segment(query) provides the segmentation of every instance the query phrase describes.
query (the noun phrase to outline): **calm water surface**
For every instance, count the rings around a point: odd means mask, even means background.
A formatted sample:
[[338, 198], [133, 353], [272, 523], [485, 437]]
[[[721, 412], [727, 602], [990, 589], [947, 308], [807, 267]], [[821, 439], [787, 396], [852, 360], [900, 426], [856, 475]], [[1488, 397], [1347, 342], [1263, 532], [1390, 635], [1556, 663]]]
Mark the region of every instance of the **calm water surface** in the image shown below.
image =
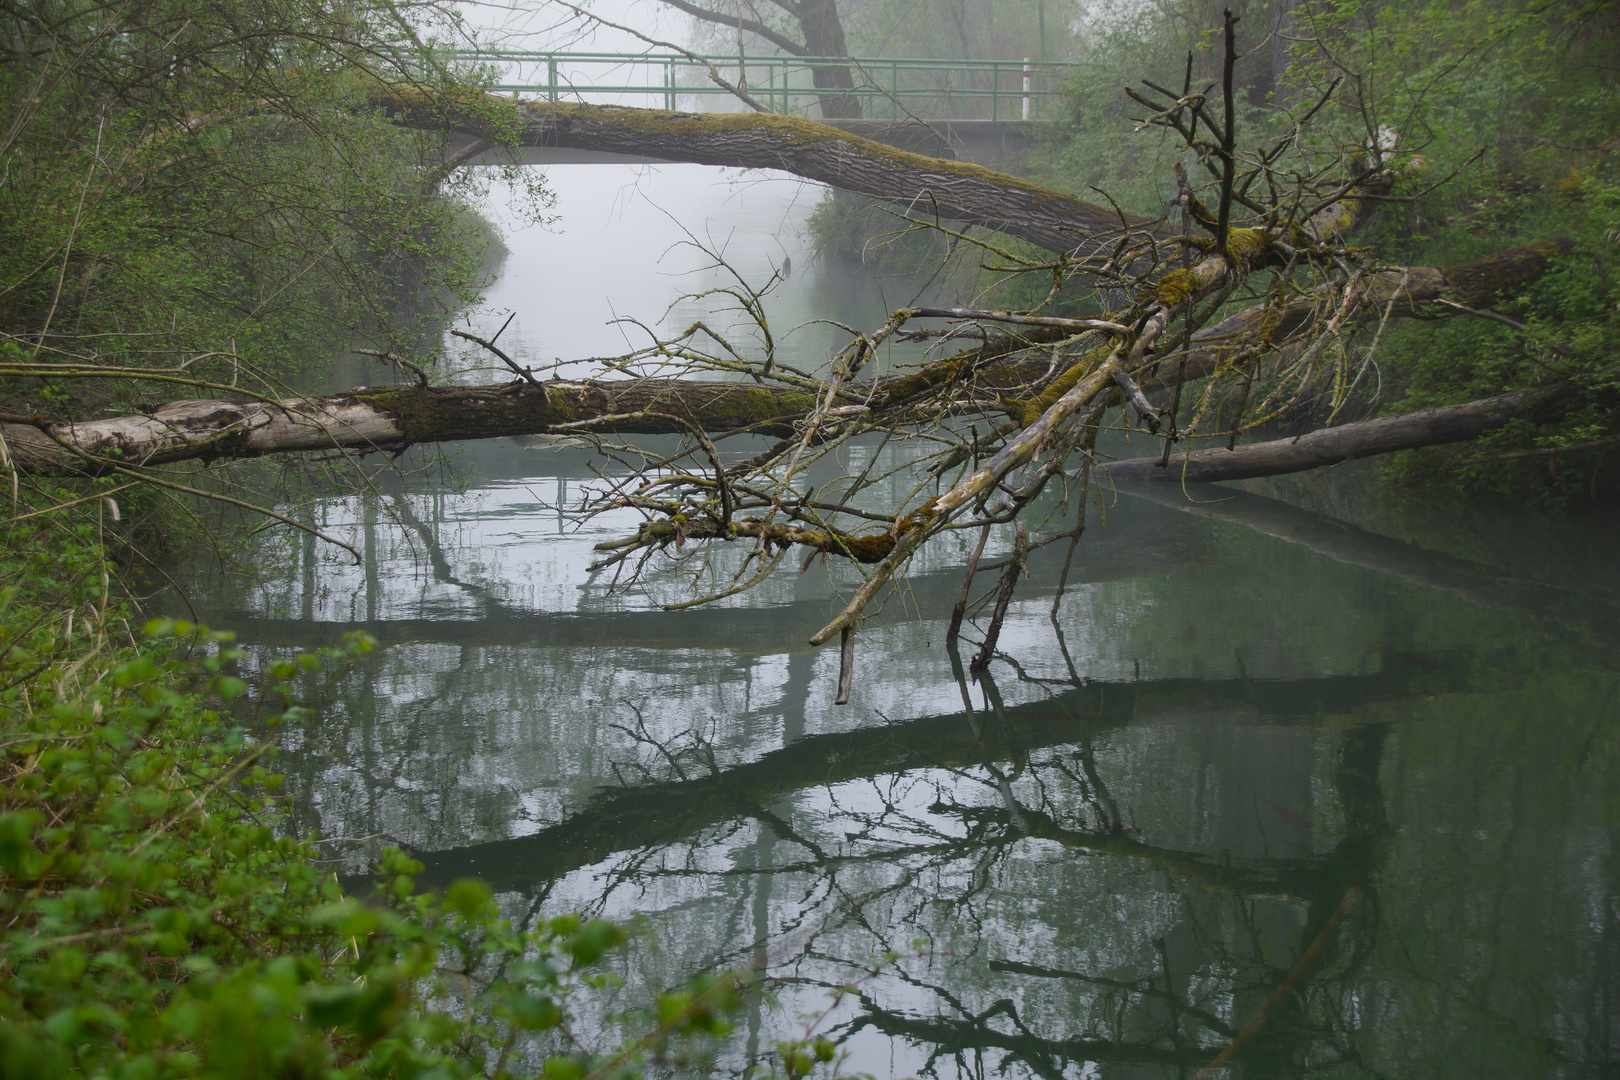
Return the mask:
[[[517, 921], [575, 909], [649, 920], [649, 932], [620, 962], [619, 1009], [705, 969], [754, 967], [774, 982], [775, 998], [743, 1017], [719, 1064], [737, 1070], [827, 1009], [831, 987], [856, 985], [818, 1024], [851, 1054], [847, 1067], [881, 1076], [1185, 1077], [1239, 1045], [1235, 1077], [1615, 1076], [1620, 1058], [1620, 784], [1620, 566], [1613, 557], [1617, 523], [1474, 507], [1428, 507], [1334, 476], [1259, 490], [1124, 491], [1093, 507], [1062, 604], [1051, 615], [1062, 546], [1038, 554], [1016, 597], [991, 679], [965, 682], [943, 646], [944, 622], [960, 585], [965, 541], [928, 550], [860, 643], [852, 702], [835, 707], [836, 653], [805, 644], [859, 578], [821, 565], [710, 607], [665, 613], [690, 587], [673, 572], [618, 589], [587, 571], [592, 544], [633, 531], [633, 516], [576, 521], [564, 512], [594, 480], [584, 451], [499, 441], [462, 447], [450, 465], [297, 510], [364, 551], [365, 564], [282, 532], [260, 536], [261, 582], [194, 571], [194, 596], [259, 655], [370, 631], [383, 647], [343, 679], [286, 749], [298, 820], [358, 857], [388, 841], [417, 850], [434, 882], [472, 873], [493, 883]], [[566, 231], [521, 233], [478, 327], [519, 314], [501, 341], [528, 363], [622, 352], [629, 329], [602, 325], [620, 315], [673, 326], [725, 314], [681, 297], [723, 280], [654, 203], [681, 207], [681, 221], [757, 281], [790, 256], [795, 274], [770, 300], [774, 328], [829, 315], [869, 327], [908, 294], [878, 295], [815, 263], [798, 228], [816, 192], [695, 169], [588, 169], [556, 173]], [[788, 339], [809, 368], [841, 341], [835, 328], [810, 325]], [[856, 444], [844, 460], [859, 470], [879, 448]]]

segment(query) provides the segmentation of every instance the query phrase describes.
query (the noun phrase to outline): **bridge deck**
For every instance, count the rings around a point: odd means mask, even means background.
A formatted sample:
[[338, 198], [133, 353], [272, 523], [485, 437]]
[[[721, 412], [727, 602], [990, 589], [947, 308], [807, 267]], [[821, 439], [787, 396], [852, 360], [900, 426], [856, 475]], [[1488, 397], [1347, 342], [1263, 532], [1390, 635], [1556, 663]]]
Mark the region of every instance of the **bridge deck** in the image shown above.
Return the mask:
[[[911, 152], [987, 165], [1002, 165], [1020, 158], [1037, 140], [1043, 121], [983, 120], [941, 121], [927, 124], [886, 120], [830, 120], [831, 126]], [[474, 158], [469, 164], [477, 167], [514, 164], [539, 166], [613, 163], [650, 164], [667, 163], [668, 159], [557, 147], [521, 147], [517, 151], [493, 150]]]

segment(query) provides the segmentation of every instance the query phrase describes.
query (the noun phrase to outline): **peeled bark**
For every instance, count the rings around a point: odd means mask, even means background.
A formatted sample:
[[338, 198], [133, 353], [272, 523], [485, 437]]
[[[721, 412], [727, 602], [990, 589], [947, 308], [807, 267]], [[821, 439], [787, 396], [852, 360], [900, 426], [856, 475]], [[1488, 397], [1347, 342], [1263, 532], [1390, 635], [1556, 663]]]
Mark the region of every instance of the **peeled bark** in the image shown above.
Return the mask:
[[[277, 453], [343, 450], [360, 453], [397, 450], [414, 444], [532, 434], [688, 434], [694, 425], [710, 432], [746, 431], [786, 438], [814, 405], [814, 396], [802, 390], [738, 383], [629, 380], [619, 383], [550, 383], [538, 388], [519, 383], [469, 388], [398, 387], [276, 402], [204, 400], [174, 402], [150, 413], [79, 423], [7, 416], [0, 429], [15, 468], [29, 474], [99, 473], [122, 467], [254, 457]], [[1113, 481], [1215, 482], [1296, 472], [1390, 452], [1471, 440], [1518, 417], [1537, 415], [1557, 398], [1558, 390], [1524, 390], [1484, 400], [1316, 430], [1299, 437], [1172, 456], [1166, 468], [1155, 455], [1098, 466]], [[813, 546], [840, 553], [847, 544], [829, 536]], [[781, 542], [809, 542], [784, 535]]]
[[[418, 443], [533, 434], [688, 434], [694, 427], [709, 432], [748, 432], [786, 439], [816, 406], [818, 387], [656, 378], [581, 382], [518, 382], [482, 387], [399, 387], [359, 389], [346, 394], [275, 401], [182, 400], [143, 414], [81, 422], [0, 414], [5, 453], [20, 471], [45, 474], [92, 473], [190, 460], [251, 457], [281, 452], [394, 450]], [[1160, 467], [1156, 458], [1113, 463], [1106, 470], [1116, 480], [1184, 478], [1189, 482], [1241, 478], [1304, 470], [1371, 455], [1474, 438], [1548, 399], [1548, 391], [1523, 391], [1491, 399], [1310, 433], [1298, 439], [1195, 453]], [[1457, 266], [1397, 268], [1379, 272], [1361, 300], [1361, 317], [1417, 314], [1440, 299], [1481, 305], [1499, 291], [1529, 283], [1546, 271], [1548, 260], [1571, 249], [1570, 240], [1544, 241]], [[938, 361], [917, 372], [859, 385], [868, 415], [895, 411], [946, 389], [977, 369], [1003, 378], [1002, 409], [1015, 418], [1044, 412], [1053, 402], [1019, 395], [1017, 381], [1041, 377], [1047, 364], [1013, 361], [985, 369], [984, 361], [1020, 349], [1020, 341], [1001, 341]], [[1163, 364], [1147, 385], [1161, 387], [1206, 376], [1237, 354], [1270, 348], [1302, 330], [1322, 314], [1325, 303], [1300, 301], [1276, 313], [1258, 306], [1197, 333], [1186, 364]], [[1071, 335], [1076, 325], [1031, 328], [1031, 342]], [[1006, 447], [1038, 445], [1043, 434], [1031, 427]], [[1056, 395], [1068, 385], [1060, 378], [1045, 394]], [[830, 537], [823, 550], [848, 548]]]
[[1101, 474], [1113, 482], [1158, 481], [1201, 483], [1257, 478], [1337, 465], [1352, 460], [1399, 451], [1471, 440], [1518, 417], [1529, 417], [1555, 405], [1562, 392], [1561, 388], [1518, 391], [1483, 400], [1314, 430], [1301, 436], [1239, 446], [1232, 450], [1219, 448], [1172, 456], [1164, 466], [1157, 455], [1115, 462], [1097, 467]]
[[148, 466], [187, 460], [254, 457], [272, 453], [344, 450], [363, 452], [400, 449], [416, 443], [488, 438], [524, 434], [638, 434], [687, 433], [693, 424], [709, 431], [745, 430], [782, 437], [792, 433], [792, 422], [814, 407], [816, 396], [804, 390], [752, 383], [644, 379], [585, 383], [561, 382], [470, 387], [399, 387], [364, 389], [332, 396], [288, 399], [279, 402], [200, 400], [175, 401], [149, 413], [95, 421], [54, 423], [11, 416], [0, 426], [13, 462], [21, 471], [36, 473], [95, 472], [118, 466]]

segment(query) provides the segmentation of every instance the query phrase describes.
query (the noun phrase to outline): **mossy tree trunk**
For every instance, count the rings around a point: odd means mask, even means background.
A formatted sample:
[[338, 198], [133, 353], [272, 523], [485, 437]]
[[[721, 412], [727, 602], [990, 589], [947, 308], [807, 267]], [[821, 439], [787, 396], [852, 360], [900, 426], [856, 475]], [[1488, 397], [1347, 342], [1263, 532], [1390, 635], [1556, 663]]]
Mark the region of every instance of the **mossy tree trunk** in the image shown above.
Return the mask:
[[[815, 409], [822, 391], [817, 384], [646, 378], [585, 381], [523, 381], [480, 387], [409, 386], [362, 389], [339, 395], [278, 400], [180, 400], [146, 413], [82, 422], [0, 413], [0, 428], [10, 460], [24, 473], [63, 474], [293, 452], [397, 450], [414, 444], [520, 435], [748, 433], [788, 439]], [[1172, 458], [1164, 468], [1148, 460], [1115, 463], [1109, 470], [1115, 480], [1167, 479], [1220, 480], [1297, 471], [1360, 457], [1474, 438], [1553, 400], [1546, 391], [1524, 391], [1476, 402], [1315, 432], [1305, 438]], [[1048, 382], [1049, 360], [1020, 355], [1031, 346], [1073, 335], [1074, 328], [1033, 326], [905, 374], [848, 386], [840, 397], [867, 420], [889, 416], [895, 424], [934, 419], [956, 406], [982, 410], [987, 398], [972, 391], [974, 378], [995, 386], [993, 407], [1022, 424], [1039, 415], [1087, 370], [1085, 357], [1070, 357], [1071, 376]], [[1483, 304], [1500, 291], [1531, 283], [1546, 271], [1549, 258], [1570, 250], [1565, 241], [1547, 241], [1456, 266], [1393, 268], [1370, 281], [1356, 317], [1447, 313], [1441, 302]], [[1256, 307], [1195, 334], [1185, 364], [1164, 364], [1145, 386], [1165, 388], [1207, 376], [1242, 354], [1254, 355], [1313, 335], [1311, 324], [1325, 316], [1323, 304], [1306, 299], [1273, 311]]]
[[[911, 153], [801, 117], [749, 112], [699, 114], [569, 103], [525, 102], [516, 108], [520, 145], [599, 151], [714, 166], [780, 170], [839, 189], [901, 204], [918, 217], [986, 227], [1054, 252], [1086, 254], [1113, 247], [1123, 236], [1139, 240], [1168, 237], [1171, 233], [1162, 226], [1011, 175], [969, 163]], [[422, 110], [385, 92], [378, 99], [401, 123], [436, 128], [445, 126], [442, 112]], [[491, 136], [482, 124], [461, 125], [462, 135]]]
[[185, 461], [245, 458], [277, 453], [346, 450], [360, 453], [401, 449], [413, 444], [535, 434], [643, 434], [745, 431], [782, 437], [792, 434], [793, 422], [815, 406], [815, 394], [804, 389], [740, 382], [638, 379], [602, 382], [513, 383], [474, 387], [402, 387], [361, 389], [345, 394], [269, 401], [182, 400], [165, 405], [150, 413], [84, 422], [50, 422], [44, 418], [0, 414], [1, 428], [12, 460], [24, 473], [96, 472]]

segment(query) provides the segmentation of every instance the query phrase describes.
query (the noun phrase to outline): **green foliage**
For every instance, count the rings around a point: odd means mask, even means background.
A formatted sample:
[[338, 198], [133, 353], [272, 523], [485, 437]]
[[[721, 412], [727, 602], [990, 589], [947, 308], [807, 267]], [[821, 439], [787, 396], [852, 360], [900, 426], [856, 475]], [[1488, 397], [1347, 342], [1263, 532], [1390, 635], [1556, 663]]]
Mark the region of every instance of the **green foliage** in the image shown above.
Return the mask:
[[[1426, 322], [1369, 320], [1342, 362], [1375, 370], [1354, 408], [1394, 412], [1463, 402], [1526, 387], [1558, 383], [1571, 387], [1564, 415], [1517, 423], [1476, 444], [1407, 455], [1397, 469], [1406, 478], [1443, 476], [1467, 486], [1557, 498], [1588, 496], [1620, 485], [1620, 396], [1614, 363], [1620, 314], [1614, 289], [1616, 256], [1620, 254], [1619, 91], [1611, 72], [1620, 22], [1615, 5], [1586, 0], [1527, 6], [1485, 0], [1401, 5], [1377, 0], [1327, 0], [1287, 5], [1239, 5], [1239, 147], [1259, 147], [1325, 98], [1285, 161], [1349, 176], [1369, 163], [1390, 166], [1401, 176], [1392, 196], [1359, 222], [1355, 244], [1387, 265], [1447, 266], [1551, 237], [1571, 237], [1576, 250], [1520, 295], [1499, 296], [1489, 306], [1518, 326], [1471, 317], [1437, 304]], [[1137, 125], [1147, 111], [1124, 94], [1142, 79], [1180, 88], [1190, 52], [1193, 89], [1206, 87], [1216, 77], [1218, 10], [1188, 2], [1174, 5], [1098, 5], [1087, 17], [1094, 32], [1077, 55], [1083, 65], [1068, 87], [1068, 126], [1039, 159], [1040, 179], [1078, 193], [1101, 188], [1125, 209], [1157, 219], [1176, 192], [1172, 166], [1180, 160], [1198, 185], [1209, 180], [1178, 140]]]
[[[575, 1005], [614, 982], [603, 963], [628, 940], [624, 927], [565, 914], [520, 931], [502, 916], [488, 884], [463, 878], [433, 896], [415, 887], [422, 865], [395, 849], [383, 853], [365, 896], [347, 894], [312, 840], [292, 836], [278, 800], [283, 778], [274, 771], [276, 734], [303, 717], [297, 691], [307, 678], [370, 652], [372, 640], [352, 634], [346, 646], [266, 663], [254, 686], [234, 673], [240, 656], [230, 636], [179, 620], [152, 621], [133, 642], [101, 554], [98, 503], [59, 504], [67, 492], [37, 494], [54, 512], [9, 521], [0, 549], [0, 1077], [435, 1078], [542, 1075], [553, 1080], [639, 1076], [646, 1062], [698, 1067], [754, 991], [746, 974], [702, 975], [629, 1018], [636, 1039], [594, 1051], [570, 1026]], [[831, 1042], [807, 1037], [784, 1045], [768, 1075], [837, 1075], [839, 1060]]]
[[1620, 335], [1614, 283], [1620, 233], [1619, 90], [1610, 71], [1620, 25], [1613, 4], [1574, 2], [1526, 7], [1474, 0], [1463, 4], [1324, 4], [1312, 10], [1315, 45], [1300, 48], [1291, 77], [1318, 88], [1348, 72], [1353, 75], [1322, 118], [1322, 144], [1367, 143], [1370, 127], [1399, 133], [1399, 145], [1419, 168], [1397, 194], [1413, 194], [1412, 202], [1387, 205], [1361, 237], [1391, 263], [1447, 265], [1492, 254], [1518, 244], [1558, 236], [1574, 239], [1576, 250], [1521, 294], [1500, 297], [1490, 309], [1520, 325], [1454, 316], [1424, 325], [1391, 327], [1376, 355], [1391, 412], [1470, 400], [1528, 386], [1565, 382], [1573, 389], [1567, 414], [1549, 423], [1518, 422], [1474, 445], [1407, 456], [1397, 471], [1408, 478], [1440, 473], [1464, 486], [1555, 499], [1589, 497], [1618, 484], [1611, 444], [1620, 434], [1620, 391], [1614, 359]]
[[[235, 655], [228, 636], [173, 622], [150, 625], [143, 646], [83, 657], [10, 686], [0, 700], [7, 716], [0, 790], [0, 900], [6, 925], [0, 951], [0, 1075], [229, 1076], [474, 1075], [525, 1032], [557, 1025], [570, 983], [616, 939], [592, 925], [554, 924], [539, 933], [519, 934], [497, 916], [486, 885], [458, 882], [440, 899], [416, 894], [411, 877], [421, 866], [393, 851], [378, 866], [382, 886], [368, 903], [345, 896], [310, 844], [281, 832], [268, 749], [224, 704], [248, 696], [246, 683], [227, 672]], [[311, 656], [273, 666], [255, 700], [263, 710], [256, 726], [268, 732], [297, 713], [290, 686], [301, 670], [333, 658]], [[3, 663], [7, 676], [32, 664], [34, 651], [13, 645]], [[364, 652], [370, 643], [359, 637], [348, 651]]]
[[868, 274], [901, 277], [924, 274], [936, 267], [949, 251], [948, 240], [935, 230], [913, 224], [891, 204], [859, 195], [828, 190], [823, 196], [807, 219], [806, 226], [819, 255], [856, 263], [865, 268]]
[[[384, 0], [332, 6], [312, 0], [233, 0], [209, 5], [175, 2], [108, 7], [79, 0], [33, 0], [0, 14], [0, 99], [10, 119], [0, 144], [0, 331], [32, 361], [72, 359], [106, 365], [190, 362], [189, 375], [232, 383], [255, 372], [271, 377], [347, 346], [356, 335], [413, 345], [424, 321], [464, 305], [481, 283], [488, 234], [467, 207], [477, 179], [442, 168], [443, 134], [399, 127], [374, 104], [380, 88], [408, 96], [431, 113], [453, 107], [499, 136], [503, 116], [477, 93], [480, 77], [437, 61], [427, 34], [453, 20], [445, 8]], [[67, 404], [65, 387], [41, 382], [8, 390], [59, 411]]]
[[[275, 796], [281, 785], [268, 739], [301, 711], [293, 692], [302, 673], [345, 658], [332, 651], [272, 663], [256, 690], [234, 674], [230, 637], [182, 622], [151, 623], [140, 645], [115, 644], [122, 614], [109, 599], [92, 516], [61, 512], [11, 523], [0, 563], [6, 601], [0, 640], [0, 920], [0, 1076], [470, 1076], [494, 1067], [520, 1040], [564, 1022], [568, 994], [624, 935], [615, 926], [564, 918], [521, 934], [498, 916], [487, 885], [458, 881], [439, 898], [417, 894], [411, 878], [421, 866], [396, 851], [383, 856], [377, 893], [364, 902], [344, 894], [312, 843], [287, 835]], [[345, 653], [363, 654], [372, 644], [357, 634]]]
[[[1063, 60], [1074, 47], [1084, 5], [1070, 0], [923, 0], [909, 4], [875, 3], [849, 5], [845, 21], [847, 38], [853, 55], [1015, 61], [1025, 58]], [[989, 104], [958, 98], [959, 116], [989, 115]], [[970, 75], [965, 78], [979, 89], [989, 89], [988, 75]], [[869, 77], [882, 84], [884, 73], [874, 72]]]
[[[1176, 190], [1171, 168], [1176, 161], [1191, 162], [1178, 140], [1161, 129], [1140, 130], [1139, 122], [1146, 110], [1126, 97], [1125, 87], [1139, 87], [1144, 78], [1178, 90], [1188, 74], [1188, 57], [1191, 53], [1193, 90], [1202, 90], [1219, 79], [1221, 7], [1189, 2], [1161, 5], [1098, 3], [1087, 6], [1072, 52], [1059, 58], [1078, 63], [1064, 88], [1064, 106], [1056, 118], [1056, 129], [1033, 163], [1038, 180], [1089, 199], [1096, 199], [1098, 188], [1124, 210], [1156, 218]], [[1237, 108], [1239, 123], [1250, 139], [1263, 138], [1273, 124], [1274, 50], [1278, 40], [1269, 35], [1268, 4], [1256, 2], [1227, 4], [1239, 18], [1239, 52], [1246, 58], [1237, 73], [1242, 96]]]

